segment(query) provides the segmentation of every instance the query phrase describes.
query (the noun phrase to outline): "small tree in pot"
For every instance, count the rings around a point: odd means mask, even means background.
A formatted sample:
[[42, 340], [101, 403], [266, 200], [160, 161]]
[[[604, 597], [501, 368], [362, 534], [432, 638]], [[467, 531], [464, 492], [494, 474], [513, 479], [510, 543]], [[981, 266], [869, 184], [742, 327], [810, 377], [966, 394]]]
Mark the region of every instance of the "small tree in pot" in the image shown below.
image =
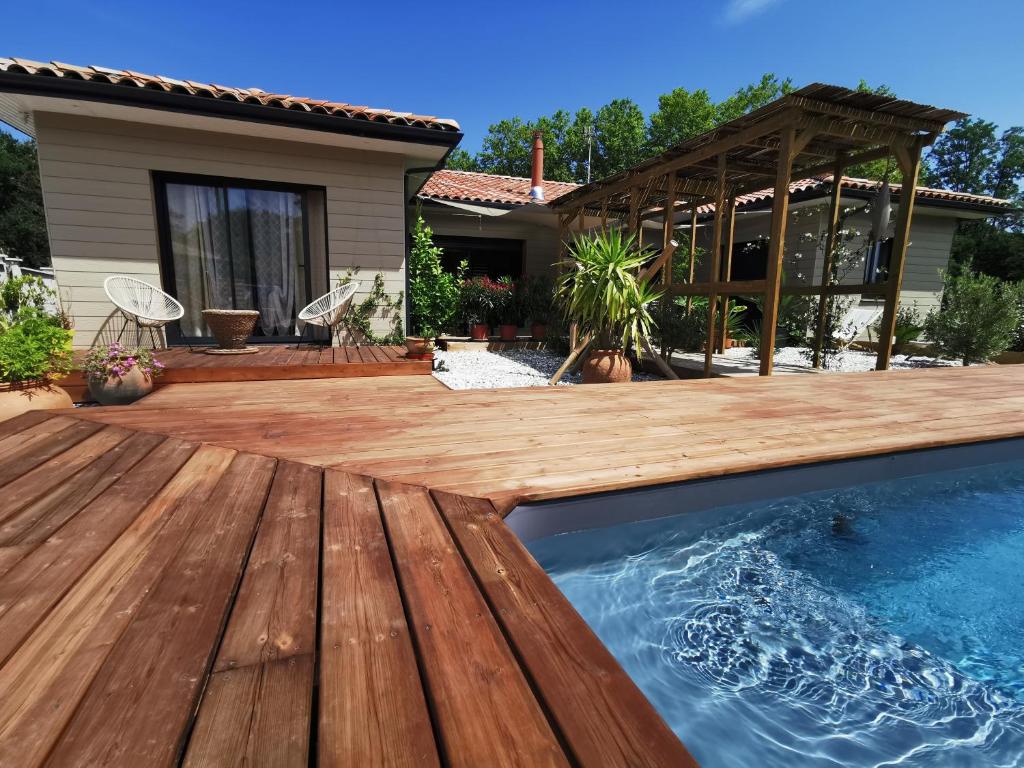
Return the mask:
[[504, 341], [515, 341], [519, 327], [522, 322], [521, 311], [521, 306], [515, 294], [515, 286], [511, 278], [506, 275], [493, 284], [495, 293], [494, 300], [496, 321], [499, 328], [499, 338]]
[[449, 328], [458, 315], [461, 292], [460, 285], [468, 262], [461, 262], [455, 274], [445, 272], [441, 261], [442, 249], [433, 244], [431, 229], [418, 213], [413, 231], [409, 262], [410, 334], [406, 339], [406, 345], [410, 353], [421, 354], [432, 351], [435, 336]]
[[570, 246], [570, 254], [557, 295], [568, 323], [576, 323], [580, 333], [593, 335], [592, 347], [582, 369], [583, 383], [623, 382], [631, 380], [632, 366], [625, 353], [644, 340], [649, 341], [654, 323], [650, 311], [650, 304], [659, 299], [661, 294], [637, 276], [651, 254], [636, 247], [633, 236], [624, 237], [620, 231], [613, 230], [578, 239]]

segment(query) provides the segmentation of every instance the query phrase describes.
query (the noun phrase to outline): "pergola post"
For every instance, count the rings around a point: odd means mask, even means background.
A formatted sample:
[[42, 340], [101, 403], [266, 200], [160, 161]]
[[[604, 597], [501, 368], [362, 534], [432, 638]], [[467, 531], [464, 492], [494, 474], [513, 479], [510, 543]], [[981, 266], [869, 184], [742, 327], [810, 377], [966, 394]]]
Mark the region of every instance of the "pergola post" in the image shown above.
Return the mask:
[[628, 218], [626, 225], [628, 234], [632, 234], [636, 240], [636, 245], [638, 248], [642, 247], [641, 238], [640, 200], [641, 190], [639, 186], [635, 186], [630, 189], [630, 200]]
[[[723, 153], [718, 156], [717, 169], [717, 185], [715, 203], [712, 252], [710, 279], [713, 284], [720, 281], [723, 223], [725, 216], [726, 194], [725, 184], [726, 166], [726, 155]], [[707, 320], [707, 335], [705, 347], [704, 378], [711, 377], [714, 350], [715, 346], [715, 318], [718, 295], [712, 291], [708, 297]]]
[[600, 225], [602, 233], [607, 232], [608, 214], [608, 199], [606, 196], [602, 201], [600, 212]]
[[838, 154], [833, 169], [833, 187], [831, 191], [828, 226], [823, 263], [823, 271], [820, 282], [821, 286], [813, 351], [812, 367], [816, 369], [821, 367], [825, 327], [827, 317], [828, 299], [837, 242], [837, 230], [841, 208], [841, 182], [846, 160], [846, 154]]
[[772, 209], [765, 296], [763, 306], [760, 353], [760, 375], [772, 375], [781, 284], [789, 199], [789, 188], [796, 128], [790, 127], [782, 129]]
[[[664, 214], [663, 220], [662, 253], [668, 252], [672, 241], [675, 206], [676, 202], [676, 172], [667, 175], [667, 195], [663, 206]], [[661, 282], [666, 288], [673, 283], [673, 271], [672, 258], [668, 258], [663, 265]]]
[[[736, 200], [735, 196], [730, 196], [727, 206], [726, 233], [724, 239], [725, 252], [722, 274], [722, 280], [728, 283], [731, 279], [731, 271], [733, 252], [735, 228]], [[718, 344], [718, 353], [724, 353], [728, 342], [728, 317], [730, 306], [730, 296], [723, 296]]]
[[[688, 284], [693, 285], [695, 278], [696, 241], [697, 233], [697, 223], [698, 205], [695, 201], [691, 207], [690, 239], [689, 248], [689, 255]], [[692, 296], [688, 295], [687, 300], [686, 308], [687, 316], [692, 312]]]
[[879, 349], [875, 368], [880, 371], [888, 369], [890, 363], [906, 255], [909, 243], [911, 225], [918, 178], [920, 172], [923, 143], [919, 138], [908, 147], [904, 145], [893, 145], [894, 153], [900, 165], [903, 176], [894, 240], [886, 283], [886, 295], [879, 337]]

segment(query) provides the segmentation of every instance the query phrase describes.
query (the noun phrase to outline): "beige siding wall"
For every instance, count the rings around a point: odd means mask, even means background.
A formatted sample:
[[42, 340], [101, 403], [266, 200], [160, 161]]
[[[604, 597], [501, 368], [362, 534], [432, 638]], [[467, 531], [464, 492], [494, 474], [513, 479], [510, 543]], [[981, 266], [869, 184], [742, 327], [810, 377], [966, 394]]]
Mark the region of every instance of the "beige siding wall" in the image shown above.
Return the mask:
[[[329, 268], [332, 282], [351, 267], [361, 267], [360, 279], [367, 290], [377, 270], [384, 274], [386, 291], [395, 295], [405, 288], [404, 184], [402, 158], [396, 155], [352, 151], [305, 144], [142, 125], [117, 121], [42, 113], [36, 115], [42, 187], [54, 265], [62, 296], [76, 322], [76, 346], [91, 346], [111, 324], [116, 334], [121, 321], [108, 322], [113, 310], [103, 294], [102, 279], [111, 274], [128, 274], [160, 285], [159, 262], [151, 171], [166, 171], [310, 185], [326, 188]], [[377, 330], [387, 331], [387, 323], [379, 320]]]

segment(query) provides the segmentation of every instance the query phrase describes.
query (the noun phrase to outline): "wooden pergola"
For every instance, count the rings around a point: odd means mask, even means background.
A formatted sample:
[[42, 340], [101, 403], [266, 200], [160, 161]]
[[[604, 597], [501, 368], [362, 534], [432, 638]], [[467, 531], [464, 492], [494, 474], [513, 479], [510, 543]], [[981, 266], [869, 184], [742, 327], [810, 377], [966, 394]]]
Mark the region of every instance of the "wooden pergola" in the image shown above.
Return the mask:
[[[903, 174], [902, 190], [916, 188], [923, 149], [933, 142], [949, 122], [964, 117], [963, 113], [829, 85], [813, 83], [625, 171], [584, 186], [556, 200], [562, 249], [574, 232], [585, 232], [596, 217], [604, 229], [612, 221], [638, 235], [645, 220], [661, 220], [663, 227], [662, 251], [644, 272], [650, 278], [658, 272], [669, 296], [708, 297], [708, 335], [705, 350], [704, 376], [710, 376], [716, 343], [715, 319], [718, 302], [733, 296], [763, 296], [760, 375], [772, 374], [780, 293], [819, 296], [817, 332], [814, 342], [814, 366], [819, 366], [829, 296], [843, 295], [881, 296], [885, 298], [876, 370], [888, 369], [914, 205], [914, 194], [900, 194], [890, 266], [885, 282], [868, 284], [833, 284], [832, 276], [841, 208], [841, 178], [845, 168], [869, 161], [892, 157]], [[791, 181], [826, 174], [833, 177], [822, 277], [818, 285], [781, 286]], [[730, 277], [736, 197], [774, 186], [765, 280], [732, 281]], [[693, 261], [698, 207], [714, 206], [709, 282], [695, 282]], [[672, 275], [673, 233], [679, 219], [690, 214], [690, 275]], [[574, 341], [574, 358], [588, 340]], [[648, 348], [664, 371], [668, 365]]]

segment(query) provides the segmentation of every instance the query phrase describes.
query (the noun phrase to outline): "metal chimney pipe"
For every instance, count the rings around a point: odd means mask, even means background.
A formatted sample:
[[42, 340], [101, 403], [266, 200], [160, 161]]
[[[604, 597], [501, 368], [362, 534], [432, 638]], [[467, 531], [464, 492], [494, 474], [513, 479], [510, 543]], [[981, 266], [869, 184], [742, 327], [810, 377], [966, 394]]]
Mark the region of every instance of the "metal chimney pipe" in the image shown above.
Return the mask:
[[533, 136], [532, 159], [532, 172], [530, 197], [537, 201], [544, 201], [543, 176], [544, 145], [542, 138], [542, 131], [534, 131]]

